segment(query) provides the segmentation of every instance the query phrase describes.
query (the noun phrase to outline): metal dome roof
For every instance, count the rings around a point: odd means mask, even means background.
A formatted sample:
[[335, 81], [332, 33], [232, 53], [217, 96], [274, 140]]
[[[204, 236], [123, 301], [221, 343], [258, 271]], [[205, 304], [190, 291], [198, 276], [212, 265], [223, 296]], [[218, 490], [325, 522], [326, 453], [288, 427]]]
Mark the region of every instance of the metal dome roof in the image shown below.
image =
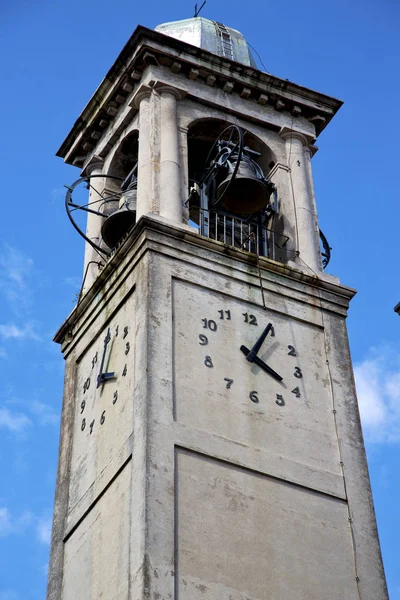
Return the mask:
[[158, 25], [155, 30], [169, 36], [183, 41], [213, 53], [219, 56], [227, 58], [251, 67], [258, 68], [249, 47], [243, 35], [238, 31], [215, 21], [208, 20], [202, 17], [195, 17], [187, 19]]

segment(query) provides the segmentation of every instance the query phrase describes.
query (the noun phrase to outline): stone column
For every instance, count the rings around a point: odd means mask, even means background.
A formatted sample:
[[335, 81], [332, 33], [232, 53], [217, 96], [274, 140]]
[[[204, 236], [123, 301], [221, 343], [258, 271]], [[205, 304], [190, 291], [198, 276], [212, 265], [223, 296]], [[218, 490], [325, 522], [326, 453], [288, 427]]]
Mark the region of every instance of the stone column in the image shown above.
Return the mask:
[[179, 146], [179, 137], [177, 113], [177, 100], [181, 98], [178, 91], [172, 88], [166, 87], [158, 88], [160, 95], [160, 110], [161, 114], [160, 125], [161, 132], [160, 149], [160, 215], [173, 221], [179, 224], [182, 223], [181, 168]]
[[150, 90], [145, 90], [138, 93], [135, 100], [136, 105], [139, 107], [139, 133], [138, 156], [138, 168], [137, 205], [136, 220], [148, 213], [152, 212], [152, 179], [153, 181], [152, 171], [153, 167], [151, 143], [152, 139], [151, 114], [151, 96], [153, 92]]
[[[102, 174], [104, 163], [102, 159], [98, 158], [88, 165], [85, 170], [85, 175], [90, 177], [89, 200], [89, 208], [93, 210], [99, 210], [101, 202], [95, 203], [97, 201], [102, 199], [101, 193], [104, 188], [104, 182], [103, 178], [93, 176]], [[94, 261], [98, 263], [102, 261], [102, 257], [87, 241], [85, 245], [84, 268], [83, 276], [86, 276], [84, 287], [84, 292], [88, 289], [96, 277], [99, 271], [98, 265], [91, 262]], [[99, 245], [101, 234], [101, 227], [104, 219], [98, 215], [91, 213], [87, 213], [87, 219], [86, 236], [95, 244]]]
[[318, 222], [312, 187], [310, 180], [310, 155], [307, 138], [300, 133], [293, 131], [285, 131], [280, 134], [285, 139], [288, 164], [295, 212], [296, 234], [295, 244], [300, 261], [298, 261], [300, 267], [308, 266], [314, 273], [322, 270], [319, 242], [319, 233]]

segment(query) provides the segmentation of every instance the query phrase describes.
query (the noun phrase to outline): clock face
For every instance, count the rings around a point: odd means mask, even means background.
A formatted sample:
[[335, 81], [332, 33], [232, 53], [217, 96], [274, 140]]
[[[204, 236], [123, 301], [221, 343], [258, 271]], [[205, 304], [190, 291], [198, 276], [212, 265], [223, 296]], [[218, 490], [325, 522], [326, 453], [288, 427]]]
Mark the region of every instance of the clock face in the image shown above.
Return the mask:
[[134, 325], [128, 302], [100, 331], [78, 359], [75, 392], [75, 413], [72, 458], [72, 472], [74, 476], [71, 481], [70, 504], [74, 505], [89, 488], [96, 479], [112, 461], [132, 431], [133, 389], [134, 358], [133, 337]]
[[339, 467], [329, 464], [338, 452], [331, 447], [337, 448], [322, 328], [285, 314], [194, 286], [177, 282], [174, 289], [175, 419], [185, 424], [244, 444], [287, 456], [294, 460], [300, 460], [303, 451], [305, 461], [320, 466], [326, 459], [328, 468], [334, 471]]
[[121, 325], [117, 321], [106, 328], [92, 348], [92, 356], [88, 353], [79, 369], [78, 385], [82, 399], [79, 405], [80, 421], [80, 429], [83, 435], [90, 436], [105, 423], [109, 411], [117, 404], [119, 396], [119, 381], [128, 375], [129, 354], [131, 350], [131, 345], [128, 325]]

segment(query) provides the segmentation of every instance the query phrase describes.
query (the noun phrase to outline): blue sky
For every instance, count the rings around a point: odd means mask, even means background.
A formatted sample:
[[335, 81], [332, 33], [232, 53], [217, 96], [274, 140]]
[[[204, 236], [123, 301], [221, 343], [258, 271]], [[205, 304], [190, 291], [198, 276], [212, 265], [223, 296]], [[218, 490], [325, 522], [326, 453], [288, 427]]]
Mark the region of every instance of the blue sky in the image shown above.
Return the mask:
[[[0, 7], [0, 58], [2, 79], [0, 145], [2, 231], [0, 237], [0, 600], [44, 599], [56, 468], [64, 364], [58, 347], [52, 341], [53, 334], [73, 307], [82, 280], [83, 244], [64, 215], [64, 185], [79, 178], [79, 171], [62, 163], [55, 152], [138, 23], [152, 28], [159, 23], [193, 16], [193, 3], [180, 0], [142, 2], [91, 0], [2, 0]], [[348, 327], [359, 392], [377, 518], [391, 599], [400, 599], [399, 539], [400, 451], [400, 319], [392, 310], [400, 299], [398, 247], [400, 212], [397, 178], [398, 168], [399, 115], [400, 4], [395, 0], [343, 1], [312, 0], [277, 2], [208, 0], [203, 15], [239, 29], [257, 50], [270, 73], [345, 100], [344, 106], [318, 141], [319, 153], [312, 159], [320, 224], [334, 251], [328, 271], [359, 291], [351, 306]]]

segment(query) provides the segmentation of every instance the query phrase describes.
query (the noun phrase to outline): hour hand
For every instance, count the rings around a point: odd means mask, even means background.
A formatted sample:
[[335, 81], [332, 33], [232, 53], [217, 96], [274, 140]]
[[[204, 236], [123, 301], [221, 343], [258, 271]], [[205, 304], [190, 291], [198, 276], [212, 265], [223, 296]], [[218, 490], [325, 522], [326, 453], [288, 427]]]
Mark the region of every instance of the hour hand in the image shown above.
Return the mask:
[[[258, 357], [256, 356], [255, 355], [252, 362], [261, 368], [269, 374], [279, 382], [283, 380], [283, 377], [281, 376]], [[246, 358], [250, 352], [248, 348], [243, 345], [239, 349], [245, 354]]]
[[97, 386], [98, 388], [101, 384], [102, 383], [110, 379], [116, 378], [115, 377], [115, 372], [109, 372], [105, 373], [101, 373], [98, 375], [97, 382]]

